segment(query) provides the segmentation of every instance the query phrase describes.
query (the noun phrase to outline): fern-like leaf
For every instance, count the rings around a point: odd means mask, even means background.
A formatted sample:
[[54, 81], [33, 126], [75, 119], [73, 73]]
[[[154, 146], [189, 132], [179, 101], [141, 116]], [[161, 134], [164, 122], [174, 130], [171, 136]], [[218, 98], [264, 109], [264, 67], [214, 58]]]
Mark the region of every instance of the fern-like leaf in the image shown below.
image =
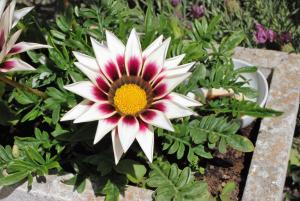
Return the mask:
[[195, 181], [195, 179], [192, 174], [191, 169], [187, 167], [182, 170], [178, 168], [176, 164], [171, 164], [164, 162], [159, 162], [151, 164], [152, 170], [149, 175], [149, 179], [147, 181], [147, 185], [151, 187], [156, 188], [154, 195], [155, 200], [160, 201], [176, 200], [177, 201], [192, 201], [196, 200], [207, 201], [210, 199], [210, 194], [207, 189], [207, 184], [203, 182], [199, 181]]

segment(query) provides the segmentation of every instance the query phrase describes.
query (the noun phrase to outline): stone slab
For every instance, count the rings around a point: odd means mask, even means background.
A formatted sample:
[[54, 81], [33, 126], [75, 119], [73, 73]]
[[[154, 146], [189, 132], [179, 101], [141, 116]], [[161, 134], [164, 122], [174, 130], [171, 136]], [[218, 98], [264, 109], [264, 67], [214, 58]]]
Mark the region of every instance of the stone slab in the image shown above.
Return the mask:
[[289, 55], [288, 59], [278, 64], [273, 74], [268, 100], [266, 106], [284, 112], [282, 116], [274, 118], [266, 118], [262, 120], [261, 125], [251, 163], [243, 195], [242, 201], [281, 201], [286, 175], [290, 151], [292, 143], [296, 122], [297, 115], [299, 107], [299, 100], [300, 60], [298, 56], [293, 55]]
[[296, 54], [290, 54], [283, 52], [261, 49], [253, 49], [249, 48], [237, 47], [235, 50], [234, 57], [233, 55], [234, 58], [243, 60], [253, 64], [254, 65], [261, 67], [268, 68], [276, 68], [282, 64], [282, 63], [286, 63], [290, 58], [290, 56], [300, 58], [300, 56]]
[[[62, 181], [70, 178], [72, 175], [59, 176], [53, 175], [46, 176], [46, 182], [41, 183], [34, 180], [32, 185], [32, 189], [28, 192], [27, 184], [26, 182], [20, 185], [16, 186], [2, 187], [0, 190], [0, 200], [3, 201], [103, 201], [106, 199], [102, 196], [95, 196], [93, 188], [90, 182], [87, 182], [85, 192], [81, 193], [74, 192], [72, 186], [63, 184]], [[126, 190], [124, 195], [120, 196], [120, 201], [152, 201], [151, 195], [152, 191], [136, 187], [131, 186], [127, 186]]]

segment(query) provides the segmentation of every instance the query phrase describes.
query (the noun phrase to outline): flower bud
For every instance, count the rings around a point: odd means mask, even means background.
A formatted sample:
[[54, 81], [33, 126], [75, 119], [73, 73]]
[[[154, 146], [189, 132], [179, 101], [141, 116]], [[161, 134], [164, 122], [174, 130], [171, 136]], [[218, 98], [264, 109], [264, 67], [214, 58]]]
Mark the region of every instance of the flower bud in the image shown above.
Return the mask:
[[178, 6], [181, 2], [181, 0], [171, 0], [170, 2], [173, 7], [174, 7]]
[[205, 7], [202, 5], [198, 6], [200, 5], [193, 5], [191, 8], [191, 13], [192, 17], [198, 19], [196, 18], [200, 18], [204, 16], [205, 12]]

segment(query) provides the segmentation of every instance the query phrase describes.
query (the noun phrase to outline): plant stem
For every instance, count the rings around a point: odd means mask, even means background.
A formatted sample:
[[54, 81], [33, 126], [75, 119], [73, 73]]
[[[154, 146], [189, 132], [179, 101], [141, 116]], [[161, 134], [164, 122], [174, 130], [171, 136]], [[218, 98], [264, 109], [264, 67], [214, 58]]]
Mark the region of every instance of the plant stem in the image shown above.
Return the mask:
[[28, 87], [12, 80], [8, 78], [2, 73], [0, 73], [0, 81], [1, 81], [7, 84], [12, 86], [13, 87], [18, 88], [18, 89], [26, 91], [36, 95], [44, 99], [48, 98], [46, 93], [39, 90]]

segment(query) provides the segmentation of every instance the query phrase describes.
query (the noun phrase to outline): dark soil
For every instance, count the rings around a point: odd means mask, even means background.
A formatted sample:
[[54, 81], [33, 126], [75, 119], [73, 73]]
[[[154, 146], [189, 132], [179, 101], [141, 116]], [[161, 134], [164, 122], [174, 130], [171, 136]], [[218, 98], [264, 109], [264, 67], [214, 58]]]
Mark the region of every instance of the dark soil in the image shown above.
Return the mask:
[[[204, 179], [208, 184], [209, 190], [214, 196], [219, 195], [223, 188], [228, 182], [232, 182], [236, 183], [236, 189], [232, 192], [231, 201], [237, 201], [241, 200], [241, 199], [246, 181], [248, 172], [252, 156], [252, 153], [243, 153], [232, 149], [228, 149], [227, 153], [223, 154], [216, 151], [214, 155], [214, 159], [207, 161], [207, 166], [206, 171], [204, 175], [199, 177], [199, 179]], [[245, 136], [249, 138], [253, 143], [255, 143], [257, 135], [259, 129], [260, 121], [257, 121], [251, 125], [246, 128], [241, 129], [240, 133]]]

